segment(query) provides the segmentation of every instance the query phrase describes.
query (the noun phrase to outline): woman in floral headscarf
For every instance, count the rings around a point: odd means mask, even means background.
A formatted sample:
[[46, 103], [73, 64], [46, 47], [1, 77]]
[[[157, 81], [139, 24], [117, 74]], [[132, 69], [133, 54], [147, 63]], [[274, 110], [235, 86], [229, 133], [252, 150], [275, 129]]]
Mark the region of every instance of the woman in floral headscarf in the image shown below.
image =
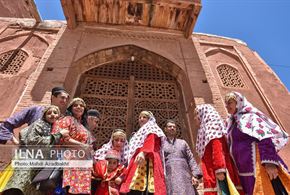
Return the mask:
[[230, 116], [227, 122], [228, 136], [231, 154], [232, 155], [238, 170], [242, 186], [246, 194], [286, 194], [290, 192], [290, 178], [286, 166], [277, 153], [288, 141], [288, 134], [263, 113], [252, 105], [244, 96], [237, 92], [228, 93], [225, 98], [226, 107]]
[[[115, 129], [112, 133], [111, 137], [108, 143], [104, 144], [101, 148], [95, 151], [94, 156], [94, 160], [95, 160], [94, 164], [99, 164], [98, 161], [102, 161], [105, 160], [106, 156], [108, 151], [115, 150], [119, 152], [120, 156], [120, 164], [123, 165], [127, 166], [128, 164], [128, 159], [129, 145], [127, 139], [126, 133], [124, 130], [120, 129]], [[98, 181], [94, 176], [92, 179], [92, 194], [95, 194], [96, 188], [96, 186], [100, 185]]]
[[110, 141], [102, 146], [102, 147], [95, 152], [94, 157], [95, 160], [104, 160], [106, 155], [109, 150], [115, 150], [119, 152], [120, 154], [121, 160], [120, 158], [120, 163], [124, 165], [127, 165], [128, 159], [129, 146], [128, 142], [126, 138], [126, 133], [124, 130], [120, 129], [115, 129], [112, 134]]
[[160, 127], [156, 123], [155, 119], [153, 115], [150, 111], [142, 111], [139, 116], [139, 122], [140, 128], [133, 136], [130, 140], [129, 149], [129, 154], [128, 158], [129, 164], [125, 178], [120, 190], [121, 193], [128, 193], [128, 195], [132, 194], [136, 195], [145, 193], [159, 195], [165, 195], [166, 191], [164, 173], [162, 162], [163, 157], [162, 148], [162, 144], [165, 139], [165, 135]]
[[[239, 194], [236, 188], [241, 188], [239, 185], [239, 179], [237, 171], [231, 158], [229, 152], [227, 145], [226, 136], [226, 128], [223, 120], [213, 106], [209, 104], [204, 104], [196, 106], [194, 113], [194, 120], [198, 128], [197, 138], [196, 145], [196, 150], [198, 154], [201, 159], [201, 165], [203, 174], [204, 190], [204, 195], [229, 194]], [[240, 191], [241, 195], [243, 193]]]

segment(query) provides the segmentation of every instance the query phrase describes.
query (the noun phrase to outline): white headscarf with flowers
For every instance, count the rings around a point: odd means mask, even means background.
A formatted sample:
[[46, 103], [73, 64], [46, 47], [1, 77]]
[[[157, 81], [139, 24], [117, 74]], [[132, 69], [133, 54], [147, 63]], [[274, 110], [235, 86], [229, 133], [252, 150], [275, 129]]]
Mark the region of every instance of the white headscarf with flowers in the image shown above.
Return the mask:
[[[96, 160], [104, 160], [108, 151], [114, 150], [113, 143], [113, 136], [112, 134], [110, 141], [102, 146], [101, 148], [95, 151], [94, 158]], [[125, 143], [123, 148], [120, 152], [121, 160], [120, 158], [120, 163], [124, 165], [125, 164], [128, 162], [128, 157], [129, 145], [127, 140], [125, 140]], [[114, 133], [116, 133], [115, 131]]]
[[212, 105], [208, 104], [201, 104], [203, 105], [198, 105], [195, 109], [195, 110], [200, 121], [200, 127], [198, 130], [198, 132], [196, 144], [196, 150], [200, 158], [201, 157], [202, 158], [204, 154], [205, 149], [208, 143], [212, 140], [221, 137], [227, 133], [225, 125], [223, 120], [221, 117]]
[[[141, 148], [143, 145], [145, 140], [149, 134], [155, 134], [159, 137], [161, 138], [161, 144], [162, 146], [166, 138], [165, 134], [164, 133], [161, 128], [157, 125], [156, 120], [153, 115], [151, 115], [147, 123], [144, 124], [133, 136], [130, 140], [129, 147], [129, 152], [128, 161], [130, 164], [130, 161], [133, 156], [138, 148]], [[162, 150], [162, 147], [161, 145], [161, 149]], [[161, 153], [163, 152], [161, 151]], [[162, 157], [162, 153], [161, 155]]]
[[252, 105], [244, 96], [237, 92], [231, 92], [231, 95], [235, 94], [235, 99], [237, 103], [237, 111], [234, 115], [230, 115], [227, 121], [227, 129], [230, 130], [233, 122], [237, 120], [237, 126], [239, 130], [246, 134], [252, 137], [256, 138], [260, 141], [267, 138], [271, 138], [274, 145], [277, 151], [284, 147], [288, 141], [288, 134], [283, 130], [275, 123], [268, 117], [263, 113]]

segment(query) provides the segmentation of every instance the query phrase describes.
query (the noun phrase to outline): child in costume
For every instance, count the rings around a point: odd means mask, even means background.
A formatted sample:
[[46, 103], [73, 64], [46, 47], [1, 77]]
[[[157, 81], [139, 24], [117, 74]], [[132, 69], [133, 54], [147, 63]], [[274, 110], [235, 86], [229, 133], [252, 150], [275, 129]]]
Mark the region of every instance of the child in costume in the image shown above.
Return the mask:
[[121, 159], [119, 152], [115, 150], [111, 150], [109, 151], [108, 151], [105, 157], [105, 160], [102, 160], [98, 161], [94, 164], [93, 175], [96, 179], [101, 181], [97, 187], [97, 189], [95, 195], [119, 195], [119, 191], [121, 179], [119, 178], [122, 174], [125, 168], [125, 166], [120, 164], [120, 157]]

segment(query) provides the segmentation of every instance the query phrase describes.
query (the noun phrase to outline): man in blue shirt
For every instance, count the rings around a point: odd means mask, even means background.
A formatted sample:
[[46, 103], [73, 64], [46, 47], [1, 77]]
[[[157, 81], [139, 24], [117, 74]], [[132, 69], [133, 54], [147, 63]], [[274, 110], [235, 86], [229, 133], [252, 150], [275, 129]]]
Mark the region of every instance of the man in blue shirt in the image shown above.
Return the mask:
[[[29, 125], [31, 124], [38, 119], [42, 117], [43, 111], [45, 106], [31, 106], [19, 112], [8, 118], [0, 124], [0, 144], [4, 144], [9, 140], [13, 141], [16, 145], [18, 142], [16, 138], [14, 137], [13, 133], [14, 129], [20, 127], [25, 124]], [[69, 97], [69, 95], [65, 90], [63, 87], [54, 87], [51, 92], [51, 104], [59, 107], [60, 111], [61, 111], [62, 115], [65, 115]]]

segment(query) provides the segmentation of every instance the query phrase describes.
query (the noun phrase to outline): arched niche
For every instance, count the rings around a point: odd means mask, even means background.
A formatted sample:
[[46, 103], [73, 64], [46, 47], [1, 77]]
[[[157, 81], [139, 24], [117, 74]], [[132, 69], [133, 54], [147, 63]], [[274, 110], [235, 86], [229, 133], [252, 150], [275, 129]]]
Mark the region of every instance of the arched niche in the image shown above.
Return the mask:
[[177, 65], [162, 56], [148, 50], [132, 45], [125, 45], [101, 50], [87, 55], [79, 59], [73, 63], [67, 75], [65, 83], [66, 88], [70, 89], [74, 95], [84, 98], [90, 108], [98, 109], [101, 113], [102, 120], [98, 128], [94, 133], [98, 141], [99, 146], [108, 140], [113, 129], [118, 128], [124, 128], [129, 135], [138, 128], [138, 115], [143, 110], [149, 110], [153, 112], [159, 125], [163, 128], [167, 119], [173, 119], [177, 121], [179, 132], [179, 136], [184, 138], [190, 142], [189, 124], [187, 124], [185, 109], [185, 99], [183, 96], [183, 87], [188, 81], [184, 71]]

